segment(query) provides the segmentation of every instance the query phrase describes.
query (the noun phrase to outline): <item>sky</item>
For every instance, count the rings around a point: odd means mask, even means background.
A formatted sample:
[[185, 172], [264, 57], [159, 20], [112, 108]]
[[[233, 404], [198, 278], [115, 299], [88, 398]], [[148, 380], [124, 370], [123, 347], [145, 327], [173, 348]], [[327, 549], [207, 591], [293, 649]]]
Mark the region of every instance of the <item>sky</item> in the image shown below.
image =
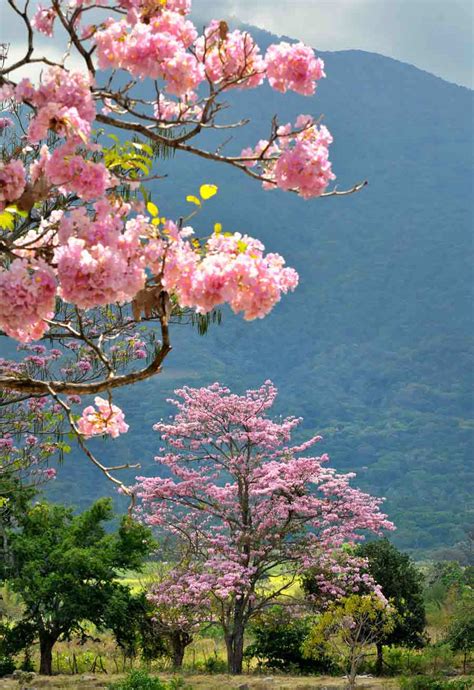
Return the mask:
[[[452, 82], [474, 88], [474, 66], [473, 42], [474, 0], [194, 0], [194, 8], [198, 15], [225, 18], [233, 15], [241, 20], [275, 33], [299, 39], [321, 51], [333, 51], [349, 49], [359, 49], [382, 54], [414, 65]], [[0, 40], [11, 43], [10, 58], [20, 54], [24, 44], [18, 20], [8, 7], [7, 0], [0, 0]], [[50, 41], [48, 43], [48, 50], [52, 50]]]
[[195, 0], [195, 6], [199, 5], [214, 8], [224, 16], [232, 14], [244, 21], [278, 34], [284, 34], [301, 40], [315, 48], [324, 51], [359, 49], [382, 54], [414, 65], [452, 82], [474, 88], [474, 4], [472, 0]]

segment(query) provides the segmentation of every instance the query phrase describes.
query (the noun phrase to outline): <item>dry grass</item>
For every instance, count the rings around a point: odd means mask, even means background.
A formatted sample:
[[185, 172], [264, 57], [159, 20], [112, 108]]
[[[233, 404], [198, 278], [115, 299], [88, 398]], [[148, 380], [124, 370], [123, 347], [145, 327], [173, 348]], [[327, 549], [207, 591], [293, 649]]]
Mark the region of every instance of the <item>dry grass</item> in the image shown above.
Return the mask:
[[[239, 677], [224, 675], [186, 675], [184, 680], [195, 690], [343, 690], [345, 683], [342, 678], [322, 677], [299, 677], [279, 675], [267, 676], [243, 675]], [[51, 677], [37, 676], [31, 685], [36, 689], [55, 690], [105, 690], [110, 682], [118, 680], [124, 675], [105, 676], [101, 675], [84, 674], [80, 676], [59, 675]], [[358, 690], [397, 690], [399, 684], [393, 679], [360, 678], [358, 685]], [[19, 690], [18, 682], [10, 679], [0, 679], [0, 690]], [[159, 674], [159, 677], [165, 679], [171, 677], [167, 674]]]

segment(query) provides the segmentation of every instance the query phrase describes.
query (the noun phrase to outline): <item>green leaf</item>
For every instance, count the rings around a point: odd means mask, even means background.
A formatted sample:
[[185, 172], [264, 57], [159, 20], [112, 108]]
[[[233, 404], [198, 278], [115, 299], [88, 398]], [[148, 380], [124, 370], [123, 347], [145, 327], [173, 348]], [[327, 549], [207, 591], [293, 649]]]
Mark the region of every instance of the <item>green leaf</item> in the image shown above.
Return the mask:
[[202, 199], [206, 200], [212, 197], [217, 194], [218, 188], [216, 185], [212, 184], [205, 184], [200, 187], [200, 195]]
[[153, 151], [152, 147], [147, 144], [140, 143], [136, 142], [132, 142], [132, 146], [138, 150], [142, 150], [146, 152], [149, 156], [153, 156]]
[[12, 230], [14, 226], [14, 216], [10, 212], [4, 211], [0, 213], [0, 228], [10, 230]]
[[155, 217], [158, 216], [159, 212], [159, 210], [158, 208], [153, 202], [149, 201], [146, 207], [148, 211], [151, 215]]
[[119, 138], [114, 134], [108, 134], [107, 136], [117, 143], [120, 143]]

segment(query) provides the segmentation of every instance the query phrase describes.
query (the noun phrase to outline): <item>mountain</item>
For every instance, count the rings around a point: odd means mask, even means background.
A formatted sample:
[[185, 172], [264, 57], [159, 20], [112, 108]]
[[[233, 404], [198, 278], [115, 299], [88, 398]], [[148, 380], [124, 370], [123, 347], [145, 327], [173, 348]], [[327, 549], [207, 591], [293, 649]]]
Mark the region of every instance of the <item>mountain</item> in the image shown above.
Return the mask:
[[[230, 96], [229, 121], [250, 115], [251, 123], [241, 131], [231, 130], [233, 138], [223, 149], [232, 154], [266, 136], [271, 117], [277, 112], [283, 124], [301, 113], [324, 114], [324, 121], [334, 136], [331, 157], [340, 189], [367, 178], [370, 184], [360, 193], [346, 197], [306, 201], [278, 191], [267, 192], [237, 171], [183, 154], [157, 164], [169, 177], [156, 184], [152, 198], [168, 218], [187, 213], [186, 195], [194, 193], [204, 181], [218, 183], [219, 193], [195, 220], [195, 227], [204, 231], [216, 220], [227, 230], [247, 232], [261, 238], [269, 251], [279, 251], [300, 274], [301, 286], [262, 321], [248, 323], [224, 310], [223, 325], [213, 327], [205, 337], [179, 325], [172, 334], [174, 348], [162, 375], [117, 395], [131, 425], [130, 433], [117, 441], [96, 443], [97, 452], [115, 461], [141, 461], [144, 474], [154, 471], [152, 457], [159, 449], [159, 439], [150, 426], [171, 410], [164, 400], [177, 385], [203, 385], [218, 380], [240, 392], [271, 378], [280, 390], [276, 413], [302, 416], [301, 437], [318, 431], [325, 438], [320, 450], [330, 453], [332, 466], [357, 473], [355, 483], [374, 494], [388, 497], [384, 507], [398, 527], [394, 540], [402, 549], [420, 552], [459, 541], [472, 518], [472, 385], [473, 381], [472, 162], [473, 93], [469, 90], [446, 82], [416, 68], [376, 54], [350, 50], [323, 54], [327, 75], [312, 98], [278, 94], [267, 87]], [[81, 505], [114, 489], [80, 456], [67, 459], [49, 495]], [[252, 33], [263, 48], [278, 38], [252, 27]], [[225, 140], [229, 132], [207, 134], [209, 147]]]

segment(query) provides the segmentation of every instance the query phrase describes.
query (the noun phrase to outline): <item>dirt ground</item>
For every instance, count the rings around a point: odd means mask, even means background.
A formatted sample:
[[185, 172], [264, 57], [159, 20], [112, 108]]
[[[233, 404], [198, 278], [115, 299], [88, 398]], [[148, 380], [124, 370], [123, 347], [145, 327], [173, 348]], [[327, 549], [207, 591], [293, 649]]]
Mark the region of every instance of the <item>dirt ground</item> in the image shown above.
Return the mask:
[[[343, 690], [345, 686], [344, 679], [329, 677], [296, 677], [279, 675], [267, 676], [243, 675], [237, 678], [225, 675], [202, 675], [184, 675], [185, 681], [195, 690]], [[44, 689], [49, 690], [105, 690], [108, 684], [119, 679], [124, 676], [111, 676], [84, 674], [76, 676], [60, 675], [50, 677], [36, 676], [28, 688], [36, 690]], [[398, 683], [393, 679], [380, 679], [365, 677], [360, 677], [358, 684], [358, 690], [398, 690]], [[0, 690], [19, 690], [18, 681], [6, 678], [0, 680]], [[160, 678], [169, 678], [168, 674], [160, 674]]]

